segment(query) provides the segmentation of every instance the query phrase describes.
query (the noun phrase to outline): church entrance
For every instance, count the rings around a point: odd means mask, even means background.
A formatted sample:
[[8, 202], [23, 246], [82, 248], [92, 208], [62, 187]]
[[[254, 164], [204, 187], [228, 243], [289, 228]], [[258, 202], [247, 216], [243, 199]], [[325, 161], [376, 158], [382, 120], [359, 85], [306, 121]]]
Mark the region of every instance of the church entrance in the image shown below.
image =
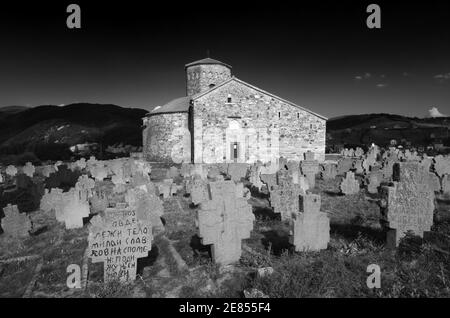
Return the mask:
[[233, 162], [237, 162], [239, 157], [239, 144], [238, 142], [234, 142], [232, 143], [231, 144], [231, 156], [230, 156]]

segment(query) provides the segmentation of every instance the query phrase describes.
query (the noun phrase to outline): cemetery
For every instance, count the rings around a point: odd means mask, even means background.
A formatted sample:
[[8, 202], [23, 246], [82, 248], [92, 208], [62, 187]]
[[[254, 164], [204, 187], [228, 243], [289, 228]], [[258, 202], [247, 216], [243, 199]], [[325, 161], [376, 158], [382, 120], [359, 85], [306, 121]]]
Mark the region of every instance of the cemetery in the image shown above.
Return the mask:
[[[280, 159], [274, 163], [167, 164], [150, 162], [137, 158], [124, 158], [101, 161], [95, 157], [34, 167], [30, 162], [21, 167], [9, 166], [1, 168], [0, 297], [143, 297], [152, 298], [207, 297], [449, 297], [450, 222], [449, 156], [430, 157], [394, 148], [383, 149], [373, 146], [365, 154], [362, 149], [346, 150], [337, 157], [318, 162], [310, 151], [299, 161]], [[381, 287], [373, 290], [366, 286], [367, 268], [371, 263], [381, 267]]]

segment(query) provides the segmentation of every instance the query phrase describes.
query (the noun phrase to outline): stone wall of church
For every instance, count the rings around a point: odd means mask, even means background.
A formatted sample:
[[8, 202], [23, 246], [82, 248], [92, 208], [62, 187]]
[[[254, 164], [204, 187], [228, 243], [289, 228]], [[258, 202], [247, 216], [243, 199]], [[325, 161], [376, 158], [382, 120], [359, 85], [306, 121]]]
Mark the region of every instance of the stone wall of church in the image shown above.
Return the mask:
[[303, 160], [305, 152], [309, 150], [315, 153], [318, 160], [324, 160], [325, 150], [326, 120], [309, 112], [235, 81], [231, 82], [199, 98], [194, 101], [194, 162], [229, 161], [234, 161], [232, 146], [237, 145], [238, 149], [238, 162], [252, 162], [259, 160], [266, 162], [280, 156], [293, 160]]
[[203, 65], [195, 65], [187, 68], [186, 71], [187, 95], [190, 96], [210, 89], [210, 85], [217, 85], [231, 78], [231, 71], [228, 67], [218, 64], [205, 64]]
[[170, 163], [182, 160], [186, 161], [190, 161], [190, 137], [188, 129], [188, 113], [171, 113], [169, 114], [159, 114], [151, 116], [145, 119], [144, 124], [146, 127], [143, 131], [143, 150], [144, 158], [149, 161], [162, 162], [166, 162]]

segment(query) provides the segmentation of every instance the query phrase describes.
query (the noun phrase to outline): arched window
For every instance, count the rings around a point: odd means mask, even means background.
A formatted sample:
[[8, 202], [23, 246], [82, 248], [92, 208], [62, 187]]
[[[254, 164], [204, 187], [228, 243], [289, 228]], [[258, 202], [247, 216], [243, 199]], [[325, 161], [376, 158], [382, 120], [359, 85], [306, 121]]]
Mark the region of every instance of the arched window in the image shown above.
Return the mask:
[[209, 84], [209, 87], [210, 89], [214, 87], [216, 85], [214, 84]]
[[227, 98], [227, 103], [232, 103], [232, 98], [230, 94], [229, 94]]

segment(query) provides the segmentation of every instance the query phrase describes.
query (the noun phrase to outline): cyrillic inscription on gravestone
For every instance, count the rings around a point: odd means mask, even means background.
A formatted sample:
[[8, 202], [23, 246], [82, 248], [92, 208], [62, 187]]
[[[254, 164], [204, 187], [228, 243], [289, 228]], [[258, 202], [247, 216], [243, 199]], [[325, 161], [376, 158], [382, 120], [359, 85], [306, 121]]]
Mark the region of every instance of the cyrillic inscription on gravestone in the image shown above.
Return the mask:
[[136, 267], [138, 258], [147, 257], [151, 247], [152, 238], [151, 224], [149, 220], [143, 220], [137, 217], [136, 211], [130, 208], [118, 209], [112, 209], [108, 208], [105, 212], [104, 218], [98, 215], [91, 219], [91, 224], [89, 228], [89, 256], [94, 263], [99, 262], [104, 262], [104, 282], [116, 281], [125, 282], [135, 280], [136, 276]]

